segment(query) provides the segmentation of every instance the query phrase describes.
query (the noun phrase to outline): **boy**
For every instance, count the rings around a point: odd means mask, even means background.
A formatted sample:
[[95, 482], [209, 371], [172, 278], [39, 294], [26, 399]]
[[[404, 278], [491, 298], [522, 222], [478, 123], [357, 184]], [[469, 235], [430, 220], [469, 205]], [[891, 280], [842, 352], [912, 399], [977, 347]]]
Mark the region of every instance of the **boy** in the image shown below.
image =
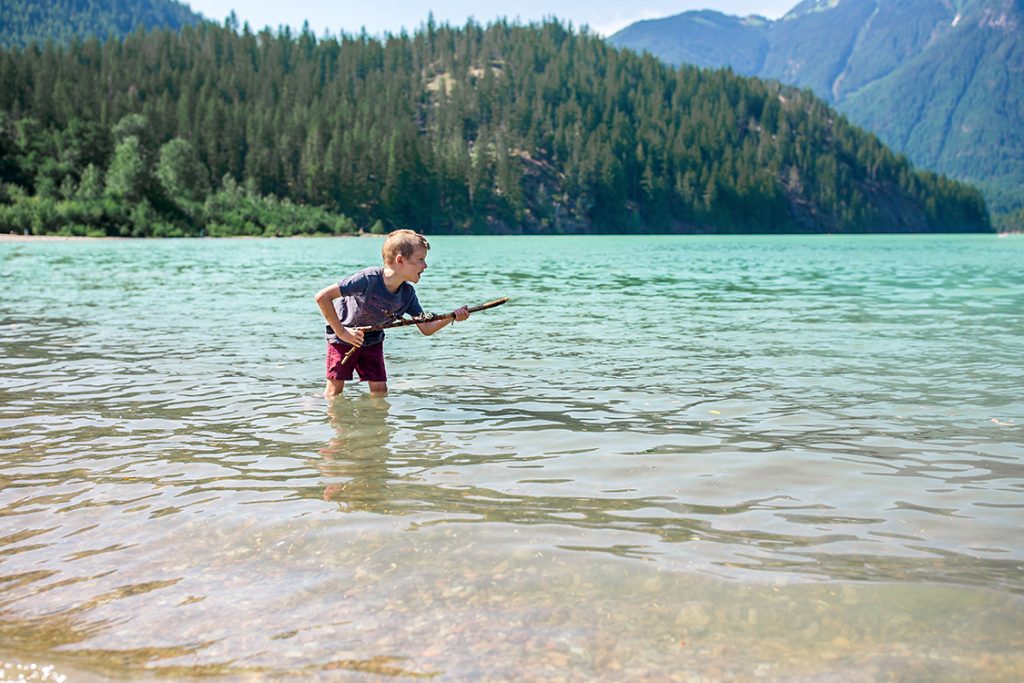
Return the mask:
[[[413, 286], [427, 267], [426, 259], [429, 244], [425, 237], [411, 230], [395, 230], [387, 236], [382, 251], [384, 266], [364, 269], [317, 293], [315, 299], [327, 323], [327, 338], [328, 344], [326, 397], [331, 398], [342, 393], [345, 381], [351, 380], [355, 369], [362, 381], [367, 381], [372, 394], [387, 394], [387, 378], [383, 354], [384, 331], [363, 331], [354, 328], [382, 324], [407, 314], [415, 316], [423, 313]], [[431, 335], [454, 321], [448, 318], [419, 324], [417, 326], [424, 335]], [[464, 306], [454, 311], [455, 320], [466, 320], [469, 316], [468, 308]], [[344, 362], [345, 356], [354, 346], [358, 349]]]

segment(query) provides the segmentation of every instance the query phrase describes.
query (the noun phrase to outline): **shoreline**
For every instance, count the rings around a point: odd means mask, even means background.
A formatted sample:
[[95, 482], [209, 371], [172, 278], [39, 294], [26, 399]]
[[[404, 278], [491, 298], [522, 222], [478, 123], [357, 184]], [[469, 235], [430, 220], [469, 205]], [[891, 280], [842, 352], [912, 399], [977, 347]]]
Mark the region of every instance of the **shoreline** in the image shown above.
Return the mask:
[[0, 233], [0, 242], [16, 242], [21, 241], [25, 242], [46, 241], [88, 241], [111, 240], [124, 240], [133, 238], [115, 237], [61, 236], [62, 235], [24, 235], [13, 233]]
[[[204, 236], [174, 237], [73, 236], [69, 235], [29, 235], [0, 232], [0, 243], [31, 242], [125, 241], [206, 240], [214, 241], [235, 240], [331, 239], [372, 238], [382, 238], [387, 235], [365, 232], [353, 234], [321, 235], [300, 234], [287, 236], [241, 235], [217, 237]], [[729, 233], [707, 234], [645, 233], [638, 234], [614, 233], [594, 233], [551, 235], [457, 235], [455, 236], [508, 237], [608, 237], [612, 236], [635, 237], [756, 237], [775, 236], [808, 237], [861, 236], [865, 237], [880, 236], [901, 236], [986, 235], [997, 238], [1016, 237], [1024, 234], [1021, 230], [980, 233], [967, 232], [959, 233], [936, 232], [932, 233], [910, 233], [888, 232], [856, 233]], [[443, 233], [428, 234], [428, 237], [451, 236]]]
[[269, 240], [303, 238], [327, 239], [332, 238], [377, 237], [385, 237], [385, 235], [377, 235], [369, 233], [330, 235], [291, 235], [287, 237], [282, 237], [255, 235], [244, 235], [220, 237], [132, 237], [110, 236], [82, 236], [60, 235], [28, 235], [13, 233], [0, 233], [0, 242], [54, 242], [77, 241], [127, 241], [199, 239], [206, 240], [254, 240], [265, 239]]

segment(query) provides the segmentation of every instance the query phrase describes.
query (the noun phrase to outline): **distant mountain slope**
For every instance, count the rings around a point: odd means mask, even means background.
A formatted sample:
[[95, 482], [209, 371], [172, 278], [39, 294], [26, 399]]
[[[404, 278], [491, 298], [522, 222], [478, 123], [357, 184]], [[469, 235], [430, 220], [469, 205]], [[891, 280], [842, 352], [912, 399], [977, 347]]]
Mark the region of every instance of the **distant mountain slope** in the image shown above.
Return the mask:
[[646, 51], [673, 65], [689, 64], [701, 67], [716, 68], [727, 65], [740, 74], [755, 75], [761, 71], [769, 50], [769, 20], [759, 17], [738, 18], [715, 11], [705, 10], [689, 12], [663, 19], [637, 22], [615, 34], [609, 40], [614, 46], [631, 48], [639, 52]]
[[24, 47], [33, 43], [42, 44], [48, 40], [65, 45], [76, 37], [94, 36], [103, 39], [110, 37], [124, 37], [141, 25], [148, 29], [159, 28], [177, 29], [203, 21], [203, 17], [191, 10], [188, 6], [174, 0], [3, 0], [0, 4], [0, 44], [4, 47]]
[[611, 44], [651, 53], [672, 64], [692, 63], [704, 66], [728, 66], [738, 72], [809, 88], [919, 165], [982, 186], [993, 211], [1010, 211], [1024, 207], [1024, 58], [1021, 29], [1024, 7], [1022, 0], [804, 0], [780, 20], [741, 19], [714, 12], [690, 12], [660, 20], [639, 22], [610, 37]]
[[895, 148], [909, 151], [916, 165], [941, 171], [981, 187], [994, 210], [1010, 211], [1024, 208], [1024, 42], [1021, 35], [1022, 3], [1018, 2], [1011, 13], [991, 7], [964, 13], [956, 28], [937, 33], [930, 48], [906, 61], [884, 78], [871, 82], [846, 96], [840, 106], [854, 121], [877, 133]]

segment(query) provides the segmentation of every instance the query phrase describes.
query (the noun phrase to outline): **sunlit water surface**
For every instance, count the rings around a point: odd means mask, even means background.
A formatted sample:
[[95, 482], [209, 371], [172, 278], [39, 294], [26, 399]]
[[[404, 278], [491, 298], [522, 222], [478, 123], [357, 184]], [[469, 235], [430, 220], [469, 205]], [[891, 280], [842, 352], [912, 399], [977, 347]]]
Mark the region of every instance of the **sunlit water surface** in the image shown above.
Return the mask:
[[72, 680], [183, 678], [691, 681], [1020, 681], [1024, 666], [1024, 240], [1012, 237], [824, 237], [436, 238], [418, 292], [426, 309], [440, 312], [506, 295], [512, 302], [427, 338], [408, 328], [388, 333], [391, 396], [374, 401], [358, 383], [331, 405], [321, 397], [325, 346], [314, 291], [359, 268], [379, 262], [378, 239], [0, 242], [0, 661], [18, 666], [51, 665]]

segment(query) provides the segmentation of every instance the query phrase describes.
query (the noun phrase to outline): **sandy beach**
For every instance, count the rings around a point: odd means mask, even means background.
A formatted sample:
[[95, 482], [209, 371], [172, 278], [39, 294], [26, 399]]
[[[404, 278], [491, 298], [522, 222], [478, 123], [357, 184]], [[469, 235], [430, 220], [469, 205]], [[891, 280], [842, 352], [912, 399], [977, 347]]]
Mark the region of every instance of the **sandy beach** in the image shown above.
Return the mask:
[[13, 233], [0, 233], [0, 241], [9, 242], [51, 241], [83, 241], [106, 240], [113, 240], [130, 239], [119, 237], [97, 237], [75, 236], [47, 235], [28, 235]]

